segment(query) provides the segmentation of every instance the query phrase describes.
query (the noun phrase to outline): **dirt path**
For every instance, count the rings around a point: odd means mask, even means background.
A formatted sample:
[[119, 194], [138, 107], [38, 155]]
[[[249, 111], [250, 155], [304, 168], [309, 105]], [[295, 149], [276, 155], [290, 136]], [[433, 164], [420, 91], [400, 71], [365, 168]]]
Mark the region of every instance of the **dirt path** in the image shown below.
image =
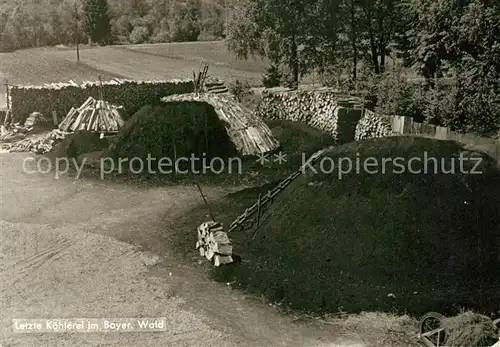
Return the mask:
[[[281, 316], [273, 308], [248, 298], [224, 285], [211, 282], [196, 266], [177, 261], [169, 249], [169, 231], [176, 227], [174, 219], [200, 202], [196, 190], [183, 187], [169, 187], [150, 189], [87, 180], [55, 179], [49, 174], [27, 174], [22, 172], [22, 161], [26, 154], [0, 154], [0, 225], [2, 232], [0, 236], [0, 278], [1, 346], [231, 346], [323, 346], [360, 347], [364, 346], [334, 339], [336, 332], [313, 326], [306, 326], [292, 323], [290, 318]], [[149, 317], [167, 317], [166, 332], [140, 333], [14, 334], [11, 319], [58, 318], [78, 318]], [[205, 189], [211, 200], [223, 195], [223, 189]]]

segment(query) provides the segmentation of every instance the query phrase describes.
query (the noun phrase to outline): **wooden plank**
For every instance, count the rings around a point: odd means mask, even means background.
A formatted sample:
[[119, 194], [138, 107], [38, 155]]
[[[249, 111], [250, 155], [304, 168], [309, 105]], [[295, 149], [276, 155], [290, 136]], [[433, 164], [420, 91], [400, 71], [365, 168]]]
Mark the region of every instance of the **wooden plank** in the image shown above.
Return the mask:
[[429, 337], [437, 334], [444, 331], [446, 329], [442, 328], [438, 328], [436, 329], [435, 329], [431, 331], [424, 333], [420, 334], [421, 337]]

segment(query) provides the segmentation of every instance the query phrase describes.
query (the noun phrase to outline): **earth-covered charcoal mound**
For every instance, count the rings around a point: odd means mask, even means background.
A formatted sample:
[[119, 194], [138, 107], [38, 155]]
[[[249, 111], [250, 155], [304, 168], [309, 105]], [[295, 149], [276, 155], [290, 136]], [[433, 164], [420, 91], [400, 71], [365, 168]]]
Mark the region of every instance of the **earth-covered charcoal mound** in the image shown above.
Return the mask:
[[[217, 279], [236, 283], [254, 292], [262, 293], [269, 299], [296, 309], [320, 312], [398, 310], [419, 314], [432, 310], [448, 313], [459, 307], [468, 307], [483, 312], [497, 312], [500, 299], [500, 176], [491, 159], [481, 154], [467, 152], [466, 158], [474, 155], [483, 158], [480, 168], [484, 174], [461, 174], [458, 159], [464, 149], [454, 142], [406, 137], [395, 137], [360, 141], [335, 148], [325, 156], [337, 164], [340, 158], [349, 158], [353, 164], [353, 171], [339, 179], [337, 172], [321, 173], [321, 160], [315, 167], [317, 174], [310, 169], [287, 188], [263, 215], [255, 240], [253, 229], [231, 235], [235, 251], [244, 261], [237, 265], [215, 269]], [[437, 158], [437, 173], [430, 162], [427, 173], [417, 174], [418, 169], [425, 169], [424, 157]], [[454, 159], [457, 173], [447, 174]], [[329, 159], [323, 159], [323, 170], [329, 170]], [[366, 159], [368, 163], [378, 162], [378, 166], [371, 163], [365, 171], [362, 166]], [[398, 156], [405, 159], [392, 163], [387, 160]], [[357, 159], [362, 167], [358, 174], [355, 169]], [[396, 163], [403, 163], [407, 169], [404, 173]], [[384, 157], [386, 162], [383, 174], [382, 165]], [[408, 172], [409, 164], [414, 173]]]
[[201, 102], [169, 102], [145, 106], [132, 116], [124, 125], [107, 150], [105, 156], [116, 159], [121, 158], [140, 158], [144, 164], [150, 155], [151, 167], [156, 171], [161, 163], [163, 170], [169, 169], [162, 166], [170, 162], [159, 163], [160, 158], [168, 158], [172, 163], [171, 170], [174, 161], [180, 158], [198, 158], [186, 164], [180, 161], [179, 167], [185, 164], [187, 168], [181, 167], [182, 170], [191, 168], [191, 162], [196, 171], [208, 164], [214, 158], [229, 158], [234, 157], [238, 154], [225, 129], [224, 125], [218, 117], [212, 106]]

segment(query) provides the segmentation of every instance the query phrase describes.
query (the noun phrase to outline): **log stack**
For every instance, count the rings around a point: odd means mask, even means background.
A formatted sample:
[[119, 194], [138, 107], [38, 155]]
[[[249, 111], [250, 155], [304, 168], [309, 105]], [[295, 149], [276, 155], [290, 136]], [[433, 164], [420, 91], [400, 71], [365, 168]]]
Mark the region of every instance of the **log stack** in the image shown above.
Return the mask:
[[51, 123], [40, 113], [38, 112], [34, 112], [30, 114], [30, 115], [26, 120], [24, 124], [24, 127], [28, 128], [37, 125], [47, 124]]
[[233, 262], [232, 253], [232, 246], [227, 234], [222, 230], [224, 229], [221, 223], [212, 221], [203, 223], [197, 228], [198, 236], [198, 240], [195, 247], [199, 250], [201, 256], [206, 258], [211, 261], [213, 260], [215, 266], [219, 266], [223, 264], [228, 264]]
[[97, 100], [91, 97], [90, 97], [78, 108], [71, 108], [64, 120], [60, 123], [59, 128], [60, 130], [68, 132], [74, 132], [80, 130], [86, 130], [96, 132], [101, 132], [105, 133], [116, 132], [123, 126], [124, 122], [120, 114], [121, 107], [113, 105], [103, 100]]
[[12, 143], [3, 144], [2, 147], [10, 152], [31, 152], [37, 154], [44, 154], [49, 152], [60, 142], [66, 138], [70, 134], [61, 131], [56, 128], [49, 133], [34, 137], [30, 138], [22, 139], [19, 141]]
[[373, 112], [365, 109], [363, 117], [360, 120], [356, 128], [355, 136], [355, 140], [358, 141], [364, 139], [385, 137], [397, 135], [392, 131], [392, 127], [388, 119], [380, 116]]
[[286, 120], [303, 123], [312, 127], [330, 134], [335, 139], [341, 141], [353, 141], [356, 126], [361, 116], [362, 102], [360, 98], [351, 96], [328, 89], [318, 89], [320, 90], [278, 91], [265, 91], [261, 102], [257, 110], [257, 115], [264, 119], [275, 119]]

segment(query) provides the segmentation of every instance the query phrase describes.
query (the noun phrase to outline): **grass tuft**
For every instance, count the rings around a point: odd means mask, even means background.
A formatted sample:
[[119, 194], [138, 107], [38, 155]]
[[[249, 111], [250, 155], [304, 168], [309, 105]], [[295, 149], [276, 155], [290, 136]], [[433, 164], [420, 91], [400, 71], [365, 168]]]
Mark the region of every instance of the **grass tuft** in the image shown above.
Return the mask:
[[466, 311], [456, 316], [444, 319], [442, 326], [447, 333], [446, 345], [454, 347], [468, 347], [472, 346], [479, 347], [490, 347], [498, 341], [497, 329], [489, 317], [469, 311]]

